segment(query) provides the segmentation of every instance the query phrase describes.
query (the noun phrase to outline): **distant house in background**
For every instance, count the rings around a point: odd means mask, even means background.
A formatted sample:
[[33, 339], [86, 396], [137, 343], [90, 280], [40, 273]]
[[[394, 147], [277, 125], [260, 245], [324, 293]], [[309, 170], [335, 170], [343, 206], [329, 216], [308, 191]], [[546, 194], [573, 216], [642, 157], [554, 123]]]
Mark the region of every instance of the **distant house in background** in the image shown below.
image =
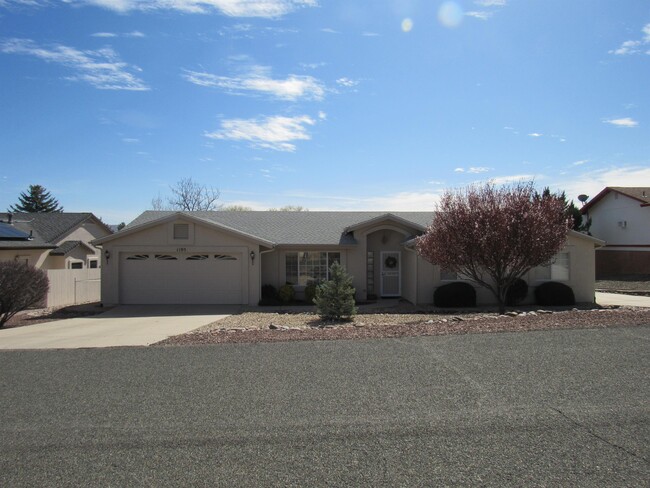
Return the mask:
[[623, 275], [650, 274], [650, 187], [606, 187], [582, 208], [581, 213], [591, 219], [590, 233], [595, 237], [606, 241], [606, 245], [596, 250], [596, 275], [599, 280]]
[[49, 213], [0, 213], [0, 261], [19, 260], [44, 270], [98, 268], [101, 262], [99, 249], [91, 244], [92, 240], [112, 234], [110, 229], [91, 213], [76, 213], [53, 212]]

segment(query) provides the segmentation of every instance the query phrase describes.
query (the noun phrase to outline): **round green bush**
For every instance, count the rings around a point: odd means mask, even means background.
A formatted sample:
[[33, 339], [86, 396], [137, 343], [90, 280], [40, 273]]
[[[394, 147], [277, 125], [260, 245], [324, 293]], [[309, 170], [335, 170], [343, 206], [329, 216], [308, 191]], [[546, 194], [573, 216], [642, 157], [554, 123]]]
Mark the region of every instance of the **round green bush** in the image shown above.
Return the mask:
[[293, 301], [295, 296], [295, 290], [293, 286], [294, 285], [286, 284], [281, 286], [278, 291], [278, 295], [280, 299], [283, 303], [289, 303]]
[[441, 308], [464, 307], [476, 307], [476, 292], [473, 286], [467, 283], [461, 282], [454, 282], [438, 287], [434, 293], [434, 305]]
[[523, 301], [527, 297], [528, 293], [528, 284], [522, 279], [518, 278], [518, 279], [514, 281], [507, 291], [506, 296], [506, 306], [513, 306], [517, 305]]
[[575, 298], [572, 288], [565, 284], [551, 281], [539, 285], [535, 290], [536, 301], [538, 305], [549, 306], [564, 306], [575, 305]]

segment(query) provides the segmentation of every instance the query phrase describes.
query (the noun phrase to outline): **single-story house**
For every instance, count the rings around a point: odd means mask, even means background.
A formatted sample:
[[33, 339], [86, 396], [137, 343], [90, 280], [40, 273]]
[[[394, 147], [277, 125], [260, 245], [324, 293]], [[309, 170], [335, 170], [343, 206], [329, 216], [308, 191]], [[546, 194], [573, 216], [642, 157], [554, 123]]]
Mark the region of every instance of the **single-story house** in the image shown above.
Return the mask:
[[100, 268], [100, 249], [94, 246], [91, 241], [112, 234], [111, 230], [100, 220], [91, 213], [50, 212], [52, 213], [0, 213], [0, 261], [19, 260], [43, 270]]
[[650, 187], [607, 187], [582, 207], [581, 213], [591, 220], [590, 233], [594, 236], [605, 241], [606, 245], [598, 249], [596, 253], [596, 276], [600, 279], [610, 278], [622, 275], [650, 274]]
[[[338, 260], [353, 278], [357, 301], [362, 301], [376, 297], [400, 297], [417, 304], [432, 303], [434, 290], [439, 286], [460, 278], [422, 259], [413, 248], [414, 238], [424, 233], [433, 216], [432, 212], [311, 212], [227, 211], [201, 212], [146, 211], [120, 232], [95, 240], [94, 244], [103, 248], [102, 285], [102, 303], [107, 304], [257, 304], [261, 296], [261, 287], [268, 284], [278, 287], [287, 283], [294, 285], [299, 296], [309, 282], [327, 280], [330, 265]], [[562, 281], [572, 287], [579, 302], [594, 302], [594, 250], [602, 241], [571, 230], [566, 245], [551, 265], [532, 270], [527, 278], [531, 286], [550, 280]], [[490, 303], [494, 300], [487, 291], [477, 288], [479, 303]]]

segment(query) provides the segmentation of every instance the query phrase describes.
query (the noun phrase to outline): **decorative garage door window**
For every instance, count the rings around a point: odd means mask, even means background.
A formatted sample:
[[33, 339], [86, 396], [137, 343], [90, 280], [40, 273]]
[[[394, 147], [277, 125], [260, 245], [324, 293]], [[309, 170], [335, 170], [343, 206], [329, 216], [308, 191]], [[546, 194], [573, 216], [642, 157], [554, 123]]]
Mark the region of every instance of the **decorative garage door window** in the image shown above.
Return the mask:
[[286, 254], [286, 282], [293, 285], [305, 286], [310, 282], [322, 282], [329, 279], [329, 269], [334, 262], [340, 262], [340, 252], [310, 252], [290, 252]]
[[232, 260], [236, 260], [238, 259], [234, 256], [225, 254], [217, 254], [216, 256], [215, 254], [215, 259], [220, 260], [228, 261]]
[[155, 259], [157, 260], [168, 261], [177, 260], [177, 257], [170, 255], [165, 254], [161, 254], [159, 255], [155, 255]]
[[138, 260], [138, 261], [150, 259], [148, 254], [135, 254], [137, 255], [133, 255], [126, 257], [126, 260]]
[[193, 261], [199, 261], [206, 260], [210, 257], [207, 255], [191, 255], [186, 258], [186, 260]]

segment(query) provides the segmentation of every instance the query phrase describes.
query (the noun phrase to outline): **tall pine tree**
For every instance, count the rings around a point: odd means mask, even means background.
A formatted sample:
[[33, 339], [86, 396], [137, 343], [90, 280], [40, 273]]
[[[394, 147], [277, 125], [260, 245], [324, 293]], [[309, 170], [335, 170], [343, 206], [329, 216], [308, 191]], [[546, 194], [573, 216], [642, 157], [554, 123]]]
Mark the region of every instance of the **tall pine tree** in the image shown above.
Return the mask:
[[52, 212], [62, 212], [64, 208], [59, 205], [57, 200], [41, 185], [30, 185], [28, 192], [23, 192], [19, 197], [19, 203], [9, 208], [9, 212], [45, 213]]

